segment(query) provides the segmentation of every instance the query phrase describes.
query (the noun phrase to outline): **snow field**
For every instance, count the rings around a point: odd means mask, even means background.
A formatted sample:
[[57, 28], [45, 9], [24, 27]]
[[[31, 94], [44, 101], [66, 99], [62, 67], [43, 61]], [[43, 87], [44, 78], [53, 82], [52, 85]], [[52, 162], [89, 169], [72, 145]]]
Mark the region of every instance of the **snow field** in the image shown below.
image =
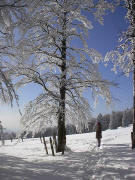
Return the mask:
[[130, 135], [132, 127], [125, 128], [119, 128], [115, 130], [108, 130], [103, 132], [102, 144], [100, 148], [97, 147], [97, 143], [95, 137], [95, 132], [91, 133], [70, 135], [67, 135], [67, 145], [69, 149], [63, 157], [60, 153], [55, 154], [54, 158], [51, 153], [49, 141], [49, 137], [46, 138], [49, 155], [46, 155], [45, 149], [39, 138], [31, 139], [24, 139], [24, 142], [19, 141], [15, 140], [11, 143], [10, 141], [6, 141], [5, 146], [0, 146], [0, 180], [38, 180], [36, 179], [45, 180], [51, 180], [55, 179], [64, 180], [68, 179], [81, 180], [125, 180], [123, 179], [131, 180], [135, 180], [134, 150], [131, 150], [131, 140]]

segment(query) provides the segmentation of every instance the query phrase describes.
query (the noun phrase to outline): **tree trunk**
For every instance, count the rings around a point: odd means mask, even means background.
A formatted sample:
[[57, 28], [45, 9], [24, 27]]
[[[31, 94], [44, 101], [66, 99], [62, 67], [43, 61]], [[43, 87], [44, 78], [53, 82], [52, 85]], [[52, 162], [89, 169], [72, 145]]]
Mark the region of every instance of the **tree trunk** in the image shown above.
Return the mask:
[[[66, 140], [66, 135], [65, 120], [65, 101], [66, 87], [66, 83], [65, 85], [66, 79], [66, 63], [64, 59], [63, 60], [61, 69], [62, 71], [62, 73], [60, 87], [60, 98], [59, 107], [58, 122], [58, 152], [61, 152], [62, 150], [62, 153], [65, 148]], [[65, 49], [64, 54], [63, 52], [63, 57], [65, 56], [66, 57], [65, 51], [66, 53], [66, 47], [64, 50], [64, 46], [63, 49], [64, 51]], [[65, 43], [66, 45], [66, 41], [63, 41], [63, 45]]]
[[[133, 127], [132, 140], [132, 149], [134, 149], [135, 147], [135, 60], [134, 58], [133, 60], [133, 67], [134, 65], [133, 70]], [[134, 57], [135, 59], [135, 54], [134, 52]]]
[[[132, 141], [132, 149], [134, 149], [135, 147], [135, 41], [133, 37], [133, 41], [132, 39], [133, 43], [132, 42], [133, 49], [133, 53], [132, 51], [133, 54], [133, 58], [132, 56], [133, 60], [132, 58], [133, 64], [133, 126]], [[134, 15], [135, 9], [135, 4], [134, 0], [132, 0], [131, 3], [131, 7], [132, 11], [131, 9], [131, 14], [133, 18], [132, 20], [132, 24], [130, 25], [134, 26], [135, 24], [135, 13]], [[135, 37], [135, 29], [134, 27], [133, 36], [134, 37]]]
[[64, 154], [65, 147], [66, 143], [66, 135], [65, 120], [65, 116], [64, 112], [62, 113], [60, 113], [58, 121], [58, 147], [57, 152], [62, 152]]
[[58, 148], [57, 150], [58, 152], [62, 152], [63, 155], [64, 153], [66, 142], [66, 136], [65, 119], [65, 103], [66, 87], [66, 35], [65, 37], [66, 29], [66, 12], [64, 12], [63, 23], [63, 35], [62, 46], [61, 57], [62, 61], [61, 68], [61, 73], [60, 90], [60, 97], [59, 106], [58, 123]]

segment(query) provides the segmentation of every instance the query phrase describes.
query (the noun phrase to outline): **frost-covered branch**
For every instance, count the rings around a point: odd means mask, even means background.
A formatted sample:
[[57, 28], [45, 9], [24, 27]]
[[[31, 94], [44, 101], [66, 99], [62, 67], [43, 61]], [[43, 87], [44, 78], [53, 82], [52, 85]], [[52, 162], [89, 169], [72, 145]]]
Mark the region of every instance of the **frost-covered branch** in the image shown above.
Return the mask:
[[123, 34], [119, 40], [119, 45], [117, 48], [117, 49], [107, 53], [105, 57], [105, 62], [107, 62], [110, 60], [112, 61], [114, 65], [112, 69], [113, 71], [117, 72], [118, 69], [122, 71], [128, 76], [130, 72], [133, 72], [134, 67], [134, 63], [135, 45], [135, 3], [133, 0], [129, 0], [125, 1], [123, 0], [123, 6], [127, 8], [127, 11], [126, 18], [128, 21], [129, 25], [126, 31], [121, 33]]
[[3, 100], [5, 102], [10, 102], [12, 106], [13, 100], [14, 99], [15, 99], [18, 105], [18, 97], [15, 91], [14, 85], [12, 81], [12, 73], [5, 64], [5, 59], [9, 61], [10, 61], [10, 56], [15, 57], [15, 53], [13, 45], [14, 37], [14, 31], [16, 27], [17, 23], [17, 19], [15, 22], [15, 17], [14, 15], [18, 12], [22, 10], [19, 10], [23, 7], [22, 2], [21, 0], [10, 0], [12, 1], [1, 0], [0, 3], [0, 86], [1, 100]]

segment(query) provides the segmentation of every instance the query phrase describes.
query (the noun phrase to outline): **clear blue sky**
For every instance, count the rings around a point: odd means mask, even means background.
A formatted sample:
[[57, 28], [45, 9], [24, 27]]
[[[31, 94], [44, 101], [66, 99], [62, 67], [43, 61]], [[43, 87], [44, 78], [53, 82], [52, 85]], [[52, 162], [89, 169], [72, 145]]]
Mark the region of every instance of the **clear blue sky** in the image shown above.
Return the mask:
[[[118, 7], [114, 13], [109, 13], [104, 19], [104, 26], [102, 26], [98, 23], [94, 22], [94, 27], [90, 34], [88, 41], [89, 47], [95, 48], [97, 50], [103, 55], [105, 55], [107, 51], [109, 51], [116, 48], [118, 44], [118, 39], [123, 31], [126, 30], [127, 26], [128, 26], [127, 21], [125, 18], [126, 10], [120, 7]], [[107, 108], [103, 100], [102, 101], [101, 97], [98, 105], [94, 110], [93, 108], [93, 115], [95, 115], [95, 116], [99, 113], [110, 113], [113, 109], [114, 111], [121, 110], [132, 107], [133, 101], [133, 94], [132, 79], [132, 75], [128, 78], [122, 75], [122, 73], [114, 74], [114, 72], [110, 71], [111, 67], [111, 66], [105, 68], [103, 65], [100, 65], [100, 70], [102, 73], [103, 77], [115, 82], [119, 84], [117, 88], [111, 88], [112, 96], [118, 100], [114, 100], [114, 106]], [[90, 102], [92, 102], [92, 98], [88, 96]]]
[[[100, 52], [104, 56], [106, 52], [110, 50], [115, 49], [118, 44], [118, 38], [120, 37], [120, 33], [125, 30], [127, 26], [126, 22], [124, 18], [126, 11], [122, 8], [117, 8], [117, 9], [114, 13], [110, 13], [106, 16], [105, 17], [104, 22], [104, 26], [103, 26], [96, 22], [95, 21], [93, 22], [94, 28], [90, 31], [88, 40], [88, 44], [90, 48], [93, 48]], [[85, 96], [89, 99], [90, 104], [93, 109], [93, 116], [95, 116], [101, 113], [103, 114], [110, 113], [113, 109], [114, 111], [121, 110], [132, 107], [133, 102], [132, 97], [133, 88], [132, 87], [132, 77], [126, 78], [128, 77], [123, 76], [120, 74], [115, 75], [111, 70], [110, 72], [110, 67], [105, 68], [103, 65], [100, 65], [100, 70], [104, 78], [108, 79], [115, 82], [119, 84], [119, 88], [111, 88], [112, 96], [117, 99], [119, 99], [114, 101], [114, 106], [110, 107], [110, 108], [105, 105], [104, 101], [100, 98], [98, 104], [96, 108], [93, 107], [93, 101], [91, 95], [87, 92]], [[20, 128], [19, 120], [20, 116], [17, 110], [16, 104], [12, 109], [10, 106], [5, 105], [1, 105], [0, 112], [0, 120], [2, 120], [3, 125], [8, 129], [16, 130], [16, 129]], [[28, 85], [21, 91], [23, 92], [19, 92], [20, 98], [20, 106], [22, 111], [25, 104], [26, 104], [31, 100], [35, 98], [42, 90], [40, 86], [36, 85]]]

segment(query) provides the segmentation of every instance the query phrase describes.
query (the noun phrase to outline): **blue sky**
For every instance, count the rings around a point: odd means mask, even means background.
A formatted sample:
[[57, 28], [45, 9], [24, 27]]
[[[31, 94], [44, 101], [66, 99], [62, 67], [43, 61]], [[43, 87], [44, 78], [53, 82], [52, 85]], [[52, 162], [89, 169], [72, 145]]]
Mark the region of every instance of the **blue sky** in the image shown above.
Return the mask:
[[[90, 33], [88, 40], [89, 47], [91, 47], [97, 50], [104, 56], [106, 52], [116, 48], [118, 45], [118, 40], [122, 32], [127, 28], [128, 24], [127, 20], [125, 18], [126, 11], [123, 7], [118, 7], [115, 11], [114, 13], [109, 13], [104, 19], [104, 26], [100, 25], [100, 24], [95, 22], [93, 23], [94, 27], [92, 31]], [[99, 112], [103, 114], [110, 113], [113, 109], [114, 111], [121, 110], [132, 107], [133, 101], [132, 95], [133, 89], [132, 80], [132, 76], [131, 74], [129, 78], [125, 77], [120, 71], [117, 75], [109, 69], [111, 69], [111, 65], [105, 68], [103, 64], [100, 64], [99, 68], [104, 78], [108, 79], [109, 80], [118, 83], [118, 87], [117, 88], [113, 87], [111, 88], [112, 96], [118, 100], [114, 100], [114, 104], [107, 108], [104, 102], [100, 97], [100, 99], [99, 103], [96, 108], [93, 108], [93, 115], [97, 116]], [[90, 102], [92, 102], [92, 100], [87, 93], [87, 97], [88, 97]]]
[[[125, 30], [127, 28], [127, 24], [125, 19], [124, 18], [126, 11], [122, 8], [118, 7], [114, 13], [109, 13], [104, 19], [104, 24], [103, 26], [98, 23], [95, 21], [93, 21], [94, 28], [90, 31], [88, 39], [88, 44], [90, 48], [94, 48], [98, 51], [104, 56], [106, 52], [115, 49], [118, 44], [118, 39], [120, 36], [121, 32]], [[109, 113], [111, 113], [112, 110], [117, 111], [117, 110], [121, 110], [132, 107], [133, 102], [132, 101], [132, 94], [133, 90], [132, 85], [132, 75], [128, 78], [120, 74], [115, 74], [110, 70], [112, 66], [106, 67], [104, 67], [101, 63], [99, 67], [99, 68], [104, 78], [108, 79], [115, 82], [119, 84], [120, 85], [116, 88], [112, 87], [111, 89], [112, 95], [115, 99], [119, 99], [114, 101], [114, 105], [107, 107], [103, 99], [99, 97], [99, 102], [96, 108], [94, 108], [92, 99], [91, 94], [87, 92], [85, 95], [88, 99], [93, 110], [93, 116], [97, 116], [100, 113], [104, 114]], [[13, 108], [9, 107], [11, 106], [1, 104], [0, 113], [0, 118], [5, 128], [15, 130], [20, 128], [20, 125], [19, 120], [20, 116], [18, 112], [18, 109], [15, 104]], [[21, 90], [18, 93], [20, 97], [20, 106], [22, 111], [25, 104], [26, 104], [31, 100], [35, 98], [42, 91], [41, 87], [35, 84], [32, 84], [25, 87]]]

